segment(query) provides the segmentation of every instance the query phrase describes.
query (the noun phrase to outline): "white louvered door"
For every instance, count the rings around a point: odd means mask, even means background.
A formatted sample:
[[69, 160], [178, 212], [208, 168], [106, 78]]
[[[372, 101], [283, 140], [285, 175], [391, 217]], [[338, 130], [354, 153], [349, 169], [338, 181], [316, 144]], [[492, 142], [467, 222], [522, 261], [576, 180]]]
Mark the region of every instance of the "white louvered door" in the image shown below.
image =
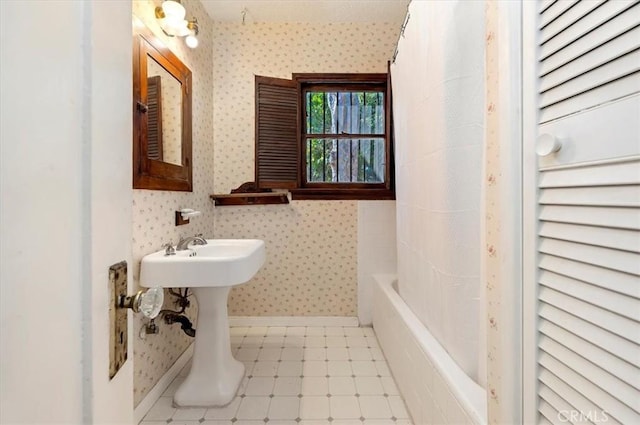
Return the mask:
[[536, 97], [537, 136], [550, 135], [560, 142], [560, 150], [539, 158], [536, 174], [535, 242], [526, 247], [524, 253], [535, 257], [535, 307], [531, 311], [535, 318], [523, 318], [535, 324], [535, 363], [535, 398], [536, 422], [542, 424], [591, 423], [640, 425], [640, 2], [627, 0], [539, 1], [532, 19], [537, 19], [536, 41], [537, 93]]

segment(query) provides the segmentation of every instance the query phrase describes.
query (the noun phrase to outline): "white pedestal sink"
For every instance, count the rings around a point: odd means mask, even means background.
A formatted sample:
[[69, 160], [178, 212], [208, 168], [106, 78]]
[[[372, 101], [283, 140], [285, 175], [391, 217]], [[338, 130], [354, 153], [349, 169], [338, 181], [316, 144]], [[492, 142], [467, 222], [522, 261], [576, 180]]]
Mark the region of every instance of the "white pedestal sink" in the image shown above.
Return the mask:
[[166, 256], [164, 250], [145, 256], [141, 262], [140, 285], [147, 287], [188, 287], [192, 289], [198, 302], [198, 317], [192, 366], [189, 374], [174, 395], [174, 404], [183, 407], [209, 407], [226, 405], [233, 400], [244, 375], [244, 365], [232, 357], [230, 342], [227, 309], [227, 299], [231, 287], [244, 283], [253, 277], [265, 262], [265, 248], [263, 240], [244, 240], [214, 239], [207, 241], [208, 245], [195, 245], [184, 251], [177, 251], [176, 255]]

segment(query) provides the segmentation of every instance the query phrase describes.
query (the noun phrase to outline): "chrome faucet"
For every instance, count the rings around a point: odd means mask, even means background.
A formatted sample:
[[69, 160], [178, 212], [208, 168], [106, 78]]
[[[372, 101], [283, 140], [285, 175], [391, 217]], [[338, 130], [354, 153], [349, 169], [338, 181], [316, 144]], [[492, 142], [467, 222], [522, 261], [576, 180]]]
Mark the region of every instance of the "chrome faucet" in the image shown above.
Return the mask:
[[203, 235], [197, 235], [195, 236], [190, 236], [185, 238], [181, 238], [176, 247], [176, 250], [179, 251], [187, 250], [190, 243], [192, 243], [196, 245], [206, 245], [207, 241], [201, 236]]

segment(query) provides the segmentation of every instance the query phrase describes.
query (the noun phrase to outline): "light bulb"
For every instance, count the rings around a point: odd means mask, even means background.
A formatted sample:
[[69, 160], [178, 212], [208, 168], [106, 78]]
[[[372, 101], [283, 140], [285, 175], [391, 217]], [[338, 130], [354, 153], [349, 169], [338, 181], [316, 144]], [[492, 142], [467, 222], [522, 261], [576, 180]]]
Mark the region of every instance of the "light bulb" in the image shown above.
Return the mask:
[[196, 36], [192, 34], [190, 34], [185, 38], [185, 42], [188, 47], [193, 49], [197, 47], [198, 45], [198, 40]]
[[177, 19], [166, 17], [160, 20], [160, 24], [162, 28], [168, 35], [173, 36], [184, 36], [189, 34], [189, 30], [187, 26], [187, 21], [183, 19]]
[[184, 19], [178, 22], [177, 22], [175, 27], [174, 28], [174, 35], [177, 36], [181, 37], [189, 35], [190, 31], [188, 27], [188, 21]]
[[185, 18], [186, 12], [185, 8], [180, 3], [171, 0], [167, 0], [162, 4], [162, 8], [166, 16], [167, 17], [172, 19], [181, 20]]

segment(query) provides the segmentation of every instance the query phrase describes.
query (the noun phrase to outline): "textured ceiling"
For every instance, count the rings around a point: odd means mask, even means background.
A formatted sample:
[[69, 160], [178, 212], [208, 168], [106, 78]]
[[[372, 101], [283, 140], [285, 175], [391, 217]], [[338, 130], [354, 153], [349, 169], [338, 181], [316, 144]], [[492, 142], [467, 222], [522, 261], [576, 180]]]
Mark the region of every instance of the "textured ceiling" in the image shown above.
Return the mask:
[[408, 0], [201, 0], [210, 17], [215, 21], [221, 21], [242, 22], [242, 10], [246, 9], [246, 23], [257, 22], [301, 22], [318, 23], [341, 22], [396, 22], [401, 26], [407, 9]]

